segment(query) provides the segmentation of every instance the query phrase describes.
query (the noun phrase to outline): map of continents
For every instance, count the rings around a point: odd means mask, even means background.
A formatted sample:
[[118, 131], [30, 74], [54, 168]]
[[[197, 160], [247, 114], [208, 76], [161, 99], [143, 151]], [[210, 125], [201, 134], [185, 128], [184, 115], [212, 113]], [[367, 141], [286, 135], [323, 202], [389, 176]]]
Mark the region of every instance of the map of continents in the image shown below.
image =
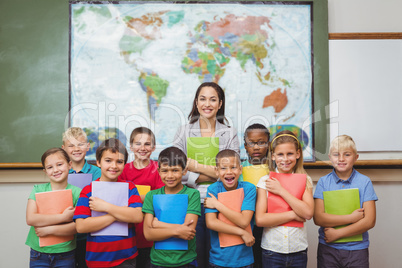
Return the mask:
[[[274, 79], [270, 71], [262, 76], [261, 72], [264, 68], [263, 60], [268, 57], [268, 50], [266, 46], [268, 33], [260, 28], [263, 24], [269, 26], [270, 20], [266, 17], [247, 16], [240, 18], [230, 14], [217, 22], [201, 21], [195, 26], [194, 32], [189, 32], [190, 40], [186, 54], [182, 61], [182, 69], [185, 74], [196, 74], [200, 82], [214, 82], [219, 83], [220, 78], [225, 75], [225, 67], [232, 59], [237, 60], [244, 72], [246, 63], [250, 61], [255, 65], [257, 70], [256, 75], [261, 83], [267, 85], [266, 81]], [[142, 52], [153, 40], [161, 38], [160, 28], [165, 22], [163, 18], [167, 18], [169, 28], [181, 22], [184, 17], [184, 11], [165, 11], [145, 14], [139, 18], [125, 17], [125, 21], [127, 25], [127, 30], [121, 40], [120, 47], [127, 63], [130, 64], [140, 72], [139, 81], [143, 90], [147, 93], [148, 101], [148, 108], [152, 119], [155, 119], [154, 111], [151, 107], [158, 107], [166, 93], [170, 82], [161, 78], [158, 74], [148, 69], [140, 70], [135, 61], [130, 61], [130, 55]], [[273, 106], [276, 113], [280, 113], [287, 103], [286, 89], [279, 88], [264, 98], [263, 107]], [[290, 86], [289, 82], [284, 79], [280, 79], [284, 86]], [[202, 44], [203, 48], [198, 48], [198, 44]]]
[[[301, 127], [311, 114], [311, 59], [310, 12], [308, 6], [199, 4], [195, 5], [185, 4], [94, 4], [78, 3], [72, 5], [71, 93], [74, 112], [71, 118], [72, 123], [86, 128], [89, 133], [101, 128], [114, 128], [128, 136], [134, 126], [143, 125], [154, 129], [160, 149], [171, 143], [177, 127], [185, 123], [196, 89], [201, 82], [211, 81], [219, 83], [226, 92], [226, 114], [230, 115], [231, 125], [235, 126], [241, 136], [247, 123], [255, 116], [265, 119], [267, 125], [280, 124]], [[85, 99], [112, 104], [115, 109], [106, 109], [106, 119], [88, 109], [83, 108], [81, 104]], [[124, 116], [123, 124], [116, 119], [112, 125], [107, 119], [112, 116]], [[311, 145], [310, 139], [312, 130], [307, 128], [306, 145]], [[136, 122], [128, 122], [133, 115]]]

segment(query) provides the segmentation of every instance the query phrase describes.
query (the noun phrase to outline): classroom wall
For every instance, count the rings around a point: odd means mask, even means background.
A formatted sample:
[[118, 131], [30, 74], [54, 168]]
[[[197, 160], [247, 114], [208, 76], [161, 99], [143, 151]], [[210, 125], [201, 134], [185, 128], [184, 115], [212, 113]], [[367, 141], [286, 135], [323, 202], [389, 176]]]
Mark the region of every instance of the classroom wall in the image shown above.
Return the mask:
[[[27, 199], [35, 183], [45, 182], [46, 178], [41, 170], [0, 170], [0, 213], [1, 217], [0, 228], [0, 267], [15, 268], [28, 267], [29, 259], [29, 248], [24, 245], [28, 229], [25, 220], [25, 210]], [[370, 231], [370, 255], [371, 267], [399, 267], [402, 260], [402, 256], [399, 252], [398, 241], [402, 235], [402, 231], [398, 223], [402, 221], [402, 212], [398, 208], [402, 201], [402, 181], [402, 169], [383, 170], [373, 169], [365, 169], [359, 171], [372, 178], [375, 190], [379, 198], [377, 205], [377, 223], [375, 228]], [[399, 13], [402, 8], [402, 1], [396, 0], [328, 0], [329, 12], [329, 33], [346, 32], [402, 32], [402, 18]], [[307, 223], [309, 244], [309, 262], [308, 267], [316, 267], [317, 228], [312, 221]], [[314, 180], [330, 171], [327, 169], [307, 170]], [[27, 180], [31, 182], [17, 182]]]

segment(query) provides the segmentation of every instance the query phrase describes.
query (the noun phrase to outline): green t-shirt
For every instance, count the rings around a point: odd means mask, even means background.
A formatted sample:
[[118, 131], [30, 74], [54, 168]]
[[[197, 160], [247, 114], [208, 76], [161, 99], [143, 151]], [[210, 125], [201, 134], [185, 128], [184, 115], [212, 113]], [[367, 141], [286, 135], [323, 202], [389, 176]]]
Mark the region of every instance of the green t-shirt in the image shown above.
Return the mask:
[[[151, 250], [150, 259], [151, 257], [151, 263], [157, 266], [174, 267], [184, 265], [190, 263], [195, 260], [197, 256], [196, 251], [196, 242], [194, 237], [188, 244], [188, 250], [156, 250], [154, 244]], [[184, 185], [183, 189], [177, 194], [188, 194], [188, 203], [187, 214], [194, 214], [200, 216], [201, 214], [200, 198], [200, 194], [198, 190], [190, 188]], [[153, 200], [153, 195], [165, 194], [165, 185], [164, 187], [148, 192], [143, 203], [142, 212], [147, 213], [154, 215]]]
[[[76, 249], [76, 236], [74, 236], [74, 240], [50, 246], [40, 247], [39, 244], [39, 238], [36, 234], [33, 226], [31, 226], [28, 234], [27, 239], [25, 244], [35, 250], [39, 252], [46, 253], [61, 253], [70, 251]], [[50, 183], [42, 184], [35, 185], [28, 199], [36, 200], [35, 195], [36, 193], [52, 191]], [[80, 195], [81, 189], [75, 186], [68, 184], [66, 189], [72, 189], [73, 201], [74, 206], [76, 205]]]

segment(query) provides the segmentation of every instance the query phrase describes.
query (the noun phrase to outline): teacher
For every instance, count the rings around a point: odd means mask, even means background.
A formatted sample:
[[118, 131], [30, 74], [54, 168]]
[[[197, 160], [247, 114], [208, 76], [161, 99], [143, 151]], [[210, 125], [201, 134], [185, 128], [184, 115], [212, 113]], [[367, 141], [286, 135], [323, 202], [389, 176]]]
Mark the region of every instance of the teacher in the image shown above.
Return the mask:
[[[220, 86], [213, 82], [204, 82], [197, 89], [193, 103], [192, 109], [188, 117], [189, 123], [179, 128], [175, 136], [174, 145], [187, 154], [187, 138], [192, 137], [219, 137], [219, 151], [226, 149], [231, 149], [239, 153], [239, 141], [237, 136], [237, 132], [234, 128], [227, 125], [227, 120], [225, 117], [225, 96], [224, 92]], [[208, 267], [208, 259], [210, 246], [209, 231], [206, 226], [203, 202], [209, 185], [217, 180], [217, 176], [215, 170], [215, 166], [204, 165], [199, 163], [193, 159], [188, 159], [188, 163], [187, 167], [189, 172], [183, 178], [183, 183], [200, 191], [201, 201], [201, 216], [198, 220], [196, 230], [197, 261], [200, 268]]]

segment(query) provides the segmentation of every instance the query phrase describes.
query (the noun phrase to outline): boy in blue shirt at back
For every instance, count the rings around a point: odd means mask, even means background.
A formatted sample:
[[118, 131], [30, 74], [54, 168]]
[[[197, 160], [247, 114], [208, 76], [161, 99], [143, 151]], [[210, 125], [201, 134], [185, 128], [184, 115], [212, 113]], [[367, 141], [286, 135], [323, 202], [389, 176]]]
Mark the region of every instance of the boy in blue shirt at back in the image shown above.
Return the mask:
[[[207, 193], [207, 197], [204, 202], [207, 227], [210, 229], [211, 237], [211, 245], [209, 263], [210, 267], [250, 267], [254, 262], [252, 246], [256, 242], [252, 234], [245, 230], [250, 223], [253, 228], [253, 223], [252, 219], [255, 211], [256, 193], [256, 186], [250, 183], [242, 181], [238, 181], [242, 168], [239, 155], [233, 150], [227, 149], [219, 152], [216, 157], [216, 173], [219, 178], [217, 182], [208, 187]], [[237, 212], [228, 208], [217, 199], [218, 193], [235, 190], [241, 188], [244, 190], [244, 198], [241, 207], [241, 212]], [[243, 244], [221, 248], [218, 234], [219, 232], [236, 235], [240, 236], [244, 242]], [[218, 219], [218, 213], [221, 213], [236, 226], [230, 225]]]
[[85, 158], [88, 151], [89, 151], [90, 145], [87, 139], [87, 136], [83, 129], [76, 127], [69, 127], [63, 134], [62, 141], [63, 143], [62, 148], [66, 151], [70, 158], [72, 162], [72, 167], [68, 173], [79, 173], [92, 174], [92, 179], [93, 181], [97, 179], [101, 176], [101, 170], [99, 167], [92, 165], [87, 162]]
[[[92, 174], [92, 179], [93, 181], [101, 177], [101, 170], [99, 167], [92, 165], [87, 162], [85, 158], [88, 151], [89, 151], [90, 145], [87, 139], [87, 136], [83, 129], [79, 127], [70, 127], [63, 133], [62, 138], [62, 149], [67, 153], [70, 158], [72, 164], [69, 173], [77, 173]], [[83, 268], [87, 267], [85, 259], [86, 255], [86, 242], [87, 234], [77, 234], [77, 245], [75, 257], [76, 267]]]
[[[317, 267], [369, 267], [369, 254], [368, 249], [369, 245], [368, 230], [375, 226], [376, 218], [376, 208], [375, 203], [378, 199], [370, 179], [356, 171], [353, 167], [358, 157], [356, 146], [352, 138], [346, 135], [342, 135], [335, 138], [331, 143], [330, 148], [329, 157], [334, 169], [331, 173], [323, 177], [318, 181], [314, 196], [315, 202], [314, 223], [320, 226], [319, 233], [319, 241], [317, 257]], [[323, 191], [331, 191], [352, 188], [358, 188], [359, 192], [361, 208], [354, 211], [348, 215], [336, 215], [325, 213], [323, 195]], [[337, 243], [332, 242], [341, 238], [352, 236], [362, 234], [364, 240], [355, 242]], [[348, 226], [338, 229], [333, 228], [342, 225]]]

